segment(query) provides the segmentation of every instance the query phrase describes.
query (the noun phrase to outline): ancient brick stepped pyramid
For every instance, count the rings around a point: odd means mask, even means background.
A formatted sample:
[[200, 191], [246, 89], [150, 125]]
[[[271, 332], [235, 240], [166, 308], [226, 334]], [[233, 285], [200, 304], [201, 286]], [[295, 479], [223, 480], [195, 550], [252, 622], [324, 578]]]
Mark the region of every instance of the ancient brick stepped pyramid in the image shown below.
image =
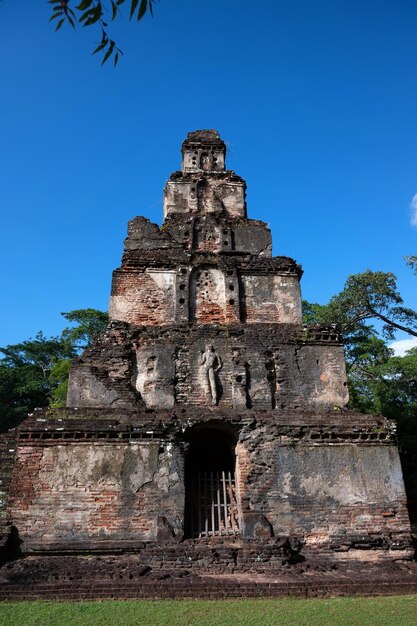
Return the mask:
[[190, 132], [182, 147], [182, 170], [171, 174], [164, 191], [164, 221], [161, 227], [140, 216], [130, 221], [121, 267], [113, 273], [109, 328], [72, 366], [66, 409], [38, 411], [20, 426], [6, 512], [25, 554], [136, 551], [157, 563], [233, 568], [272, 567], [286, 561], [315, 557], [374, 560], [410, 557], [410, 529], [400, 462], [392, 423], [384, 418], [354, 414], [345, 409], [348, 399], [343, 346], [334, 327], [303, 326], [299, 282], [303, 271], [290, 257], [272, 257], [271, 233], [265, 223], [247, 218], [244, 180], [225, 168], [225, 144], [214, 129]]

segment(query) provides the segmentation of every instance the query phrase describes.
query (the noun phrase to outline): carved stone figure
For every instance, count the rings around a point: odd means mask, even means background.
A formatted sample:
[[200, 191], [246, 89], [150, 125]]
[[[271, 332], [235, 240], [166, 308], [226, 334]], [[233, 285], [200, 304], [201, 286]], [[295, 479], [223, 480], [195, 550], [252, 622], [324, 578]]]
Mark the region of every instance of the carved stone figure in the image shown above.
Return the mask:
[[213, 405], [217, 405], [218, 399], [217, 373], [221, 370], [223, 364], [221, 359], [217, 354], [213, 345], [207, 343], [205, 350], [201, 356], [200, 365], [203, 371], [207, 391]]

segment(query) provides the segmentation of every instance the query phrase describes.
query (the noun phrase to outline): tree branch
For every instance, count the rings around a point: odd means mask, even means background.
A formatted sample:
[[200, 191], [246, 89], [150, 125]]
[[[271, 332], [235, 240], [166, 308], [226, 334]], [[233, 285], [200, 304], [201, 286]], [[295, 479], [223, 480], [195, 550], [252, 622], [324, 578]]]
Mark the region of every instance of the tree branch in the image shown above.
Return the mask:
[[391, 320], [380, 313], [371, 308], [370, 309], [370, 310], [374, 316], [380, 319], [387, 324], [399, 330], [401, 330], [415, 337], [417, 337], [417, 331], [415, 331], [409, 328]]

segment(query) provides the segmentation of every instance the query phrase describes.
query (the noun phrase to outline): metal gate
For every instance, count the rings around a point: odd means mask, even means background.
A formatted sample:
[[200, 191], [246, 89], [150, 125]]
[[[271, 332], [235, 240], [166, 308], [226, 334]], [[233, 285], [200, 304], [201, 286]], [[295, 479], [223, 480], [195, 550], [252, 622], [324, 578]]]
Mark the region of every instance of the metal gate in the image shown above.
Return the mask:
[[241, 525], [240, 520], [240, 513], [236, 482], [234, 472], [226, 471], [194, 470], [189, 474], [188, 495], [188, 516], [189, 536], [194, 537], [225, 536], [238, 535]]

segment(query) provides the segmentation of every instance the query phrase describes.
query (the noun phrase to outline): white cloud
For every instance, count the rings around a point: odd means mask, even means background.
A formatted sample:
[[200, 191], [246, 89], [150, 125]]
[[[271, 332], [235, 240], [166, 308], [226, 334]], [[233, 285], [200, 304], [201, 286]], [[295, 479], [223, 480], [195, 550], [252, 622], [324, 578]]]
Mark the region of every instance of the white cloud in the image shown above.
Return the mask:
[[415, 194], [412, 199], [410, 204], [411, 214], [411, 223], [413, 226], [417, 226], [417, 194]]
[[395, 356], [404, 356], [407, 350], [417, 346], [417, 338], [410, 338], [412, 339], [407, 339], [396, 341], [390, 344], [389, 347], [394, 350]]

